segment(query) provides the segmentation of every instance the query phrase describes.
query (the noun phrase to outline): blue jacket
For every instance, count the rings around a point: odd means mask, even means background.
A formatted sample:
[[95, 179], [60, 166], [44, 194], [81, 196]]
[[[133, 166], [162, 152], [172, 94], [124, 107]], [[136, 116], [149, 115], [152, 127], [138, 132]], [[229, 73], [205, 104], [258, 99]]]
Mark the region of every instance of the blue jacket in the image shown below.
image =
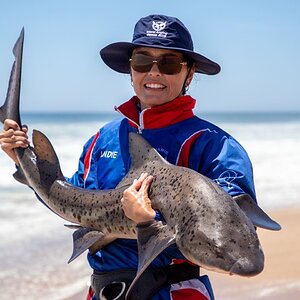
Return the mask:
[[[130, 156], [128, 150], [128, 132], [138, 132], [170, 163], [188, 167], [195, 170], [217, 182], [222, 188], [232, 196], [240, 195], [245, 193], [250, 194], [255, 200], [255, 192], [254, 188], [251, 163], [246, 152], [235, 139], [218, 127], [193, 115], [193, 109], [196, 101], [190, 96], [183, 96], [163, 105], [147, 109], [140, 113], [138, 97], [134, 97], [116, 109], [125, 117], [106, 124], [85, 145], [79, 161], [78, 170], [69, 181], [76, 186], [92, 189], [110, 189], [115, 188], [129, 170], [130, 164]], [[106, 271], [123, 268], [137, 268], [137, 246], [135, 240], [117, 239], [99, 251], [94, 255], [88, 254], [88, 259], [92, 268], [101, 271]], [[175, 259], [185, 259], [174, 244], [161, 254], [152, 262], [151, 267], [160, 267], [168, 265]]]

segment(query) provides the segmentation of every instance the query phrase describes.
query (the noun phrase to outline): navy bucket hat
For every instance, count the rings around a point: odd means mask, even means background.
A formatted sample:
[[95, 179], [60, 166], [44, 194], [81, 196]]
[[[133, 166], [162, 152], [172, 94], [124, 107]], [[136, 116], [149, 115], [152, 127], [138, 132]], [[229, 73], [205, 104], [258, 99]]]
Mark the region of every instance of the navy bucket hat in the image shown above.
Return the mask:
[[194, 52], [193, 43], [191, 36], [188, 30], [180, 20], [176, 18], [163, 15], [151, 15], [141, 18], [135, 25], [132, 42], [120, 42], [109, 44], [100, 51], [100, 55], [105, 64], [117, 72], [129, 74], [130, 72], [130, 64], [129, 60], [132, 54], [133, 49], [140, 47], [146, 47], [166, 49], [175, 50], [185, 54], [188, 57], [192, 59], [195, 64], [195, 72], [201, 73], [209, 75], [214, 75], [220, 72], [220, 66], [202, 55]]

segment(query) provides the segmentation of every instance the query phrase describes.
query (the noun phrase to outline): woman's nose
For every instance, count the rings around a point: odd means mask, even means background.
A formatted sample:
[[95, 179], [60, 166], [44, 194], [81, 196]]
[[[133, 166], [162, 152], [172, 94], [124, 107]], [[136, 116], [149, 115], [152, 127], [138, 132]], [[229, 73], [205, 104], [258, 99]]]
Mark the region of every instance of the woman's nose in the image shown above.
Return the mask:
[[158, 67], [158, 64], [155, 62], [154, 62], [150, 71], [149, 72], [150, 75], [155, 76], [160, 75], [161, 73]]

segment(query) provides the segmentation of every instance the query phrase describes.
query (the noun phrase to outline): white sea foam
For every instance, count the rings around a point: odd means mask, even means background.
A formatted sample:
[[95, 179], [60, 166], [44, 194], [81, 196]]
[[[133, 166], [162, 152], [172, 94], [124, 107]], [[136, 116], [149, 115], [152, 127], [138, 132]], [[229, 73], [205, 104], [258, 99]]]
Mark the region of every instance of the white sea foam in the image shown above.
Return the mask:
[[275, 123], [235, 124], [223, 124], [225, 128], [236, 137], [246, 150], [250, 157], [253, 165], [256, 190], [259, 203], [262, 207], [267, 209], [300, 205], [300, 198], [299, 194], [300, 184], [300, 119], [299, 122], [283, 123], [279, 122]]

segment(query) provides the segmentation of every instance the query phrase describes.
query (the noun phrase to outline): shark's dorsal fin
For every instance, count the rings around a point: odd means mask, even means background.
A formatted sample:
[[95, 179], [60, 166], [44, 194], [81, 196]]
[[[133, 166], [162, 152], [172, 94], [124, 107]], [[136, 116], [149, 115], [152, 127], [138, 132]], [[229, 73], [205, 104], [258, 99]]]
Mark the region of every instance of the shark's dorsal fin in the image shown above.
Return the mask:
[[174, 233], [168, 226], [160, 221], [154, 221], [150, 224], [145, 224], [145, 226], [138, 225], [137, 242], [138, 242], [139, 264], [136, 276], [129, 288], [126, 295], [126, 299], [127, 299], [139, 278], [155, 258], [164, 250], [168, 247], [176, 242]]
[[22, 28], [20, 35], [14, 46], [13, 51], [15, 58], [11, 71], [7, 93], [6, 98], [4, 105], [0, 109], [0, 120], [3, 124], [5, 119], [11, 119], [17, 122], [21, 128], [21, 123], [19, 109], [20, 90], [21, 84], [21, 80], [22, 58], [24, 38], [24, 28]]
[[156, 150], [140, 135], [136, 133], [129, 133], [129, 149], [131, 160], [131, 168], [138, 169], [145, 165], [146, 162], [151, 161], [166, 162]]
[[130, 154], [131, 162], [130, 168], [127, 174], [122, 181], [118, 184], [117, 189], [133, 183], [133, 180], [140, 176], [142, 172], [147, 172], [151, 175], [156, 175], [151, 173], [151, 169], [157, 164], [164, 165], [162, 164], [170, 165], [170, 163], [165, 160], [142, 136], [136, 133], [130, 132], [129, 135], [129, 150]]
[[281, 226], [275, 221], [270, 218], [257, 204], [248, 194], [242, 194], [244, 195], [240, 195], [233, 198], [242, 210], [246, 215], [252, 222], [254, 226], [259, 227], [265, 229], [277, 231], [281, 229]]

